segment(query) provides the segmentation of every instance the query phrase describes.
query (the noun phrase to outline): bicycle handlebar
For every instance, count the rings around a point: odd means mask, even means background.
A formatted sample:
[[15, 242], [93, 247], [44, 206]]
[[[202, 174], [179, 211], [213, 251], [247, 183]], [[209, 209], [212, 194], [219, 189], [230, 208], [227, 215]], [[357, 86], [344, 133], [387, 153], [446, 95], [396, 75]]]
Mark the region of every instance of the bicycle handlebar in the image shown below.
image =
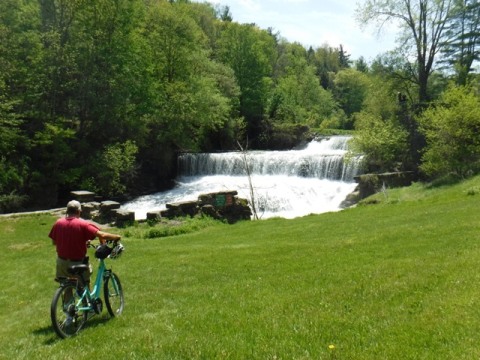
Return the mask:
[[[96, 247], [97, 245], [92, 244], [92, 241], [95, 241], [96, 239], [92, 240], [89, 240], [87, 243], [87, 247], [97, 248]], [[119, 239], [117, 240], [106, 240], [106, 244], [116, 244], [121, 240]]]

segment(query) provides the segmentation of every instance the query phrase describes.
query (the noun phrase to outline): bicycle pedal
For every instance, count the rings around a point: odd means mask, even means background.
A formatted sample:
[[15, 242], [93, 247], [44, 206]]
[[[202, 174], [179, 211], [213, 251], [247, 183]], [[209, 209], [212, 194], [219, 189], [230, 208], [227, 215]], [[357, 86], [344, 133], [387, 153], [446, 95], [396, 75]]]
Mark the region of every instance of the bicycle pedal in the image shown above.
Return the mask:
[[103, 308], [103, 304], [101, 299], [99, 298], [97, 299], [95, 299], [92, 307], [96, 314], [100, 314], [102, 312]]

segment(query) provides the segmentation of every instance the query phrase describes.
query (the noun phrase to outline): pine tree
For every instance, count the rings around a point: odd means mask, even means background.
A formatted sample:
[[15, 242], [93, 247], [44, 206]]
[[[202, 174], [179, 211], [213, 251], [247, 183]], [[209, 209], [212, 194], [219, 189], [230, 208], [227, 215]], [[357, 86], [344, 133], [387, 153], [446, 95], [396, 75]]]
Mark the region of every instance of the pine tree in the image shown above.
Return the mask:
[[455, 4], [454, 10], [446, 31], [443, 44], [442, 53], [444, 57], [444, 61], [449, 65], [449, 67], [454, 69], [456, 76], [456, 82], [460, 85], [467, 85], [469, 75], [472, 71], [472, 65], [474, 61], [480, 59], [480, 2], [476, 0], [457, 0]]

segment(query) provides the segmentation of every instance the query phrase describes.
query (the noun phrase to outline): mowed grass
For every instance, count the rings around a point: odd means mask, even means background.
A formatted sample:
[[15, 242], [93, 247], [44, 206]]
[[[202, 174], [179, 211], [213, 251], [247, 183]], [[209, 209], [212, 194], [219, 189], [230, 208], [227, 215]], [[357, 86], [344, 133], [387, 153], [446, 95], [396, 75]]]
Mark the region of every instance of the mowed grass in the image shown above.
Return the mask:
[[61, 341], [52, 330], [49, 315], [50, 302], [55, 289], [54, 274], [55, 251], [47, 236], [55, 217], [47, 215], [0, 218], [0, 359], [387, 359], [480, 359], [480, 243], [479, 226], [480, 177], [462, 183], [448, 187], [430, 188], [417, 184], [407, 188], [387, 191], [375, 196], [379, 203], [321, 215], [313, 215], [292, 220], [274, 219], [228, 225], [218, 223], [190, 234], [152, 239], [142, 238], [137, 229], [122, 229], [126, 251], [121, 259], [109, 262], [122, 281], [127, 300], [123, 316], [110, 321], [106, 313], [89, 321], [84, 331], [74, 338]]

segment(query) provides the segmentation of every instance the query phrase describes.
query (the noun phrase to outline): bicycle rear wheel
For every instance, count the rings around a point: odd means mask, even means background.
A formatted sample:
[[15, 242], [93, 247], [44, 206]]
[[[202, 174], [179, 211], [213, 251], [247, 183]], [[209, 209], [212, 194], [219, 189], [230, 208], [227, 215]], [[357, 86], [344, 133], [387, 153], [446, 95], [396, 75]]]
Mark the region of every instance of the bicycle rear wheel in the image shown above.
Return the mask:
[[117, 275], [112, 272], [105, 278], [104, 285], [104, 294], [105, 304], [109, 313], [112, 317], [119, 316], [123, 312], [124, 306], [124, 299], [123, 290], [119, 279]]
[[81, 299], [77, 292], [76, 285], [73, 283], [68, 283], [60, 286], [56, 291], [52, 300], [51, 307], [51, 319], [54, 330], [61, 338], [68, 338], [78, 333], [82, 328], [87, 320], [88, 312], [84, 311], [79, 311], [77, 305]]

